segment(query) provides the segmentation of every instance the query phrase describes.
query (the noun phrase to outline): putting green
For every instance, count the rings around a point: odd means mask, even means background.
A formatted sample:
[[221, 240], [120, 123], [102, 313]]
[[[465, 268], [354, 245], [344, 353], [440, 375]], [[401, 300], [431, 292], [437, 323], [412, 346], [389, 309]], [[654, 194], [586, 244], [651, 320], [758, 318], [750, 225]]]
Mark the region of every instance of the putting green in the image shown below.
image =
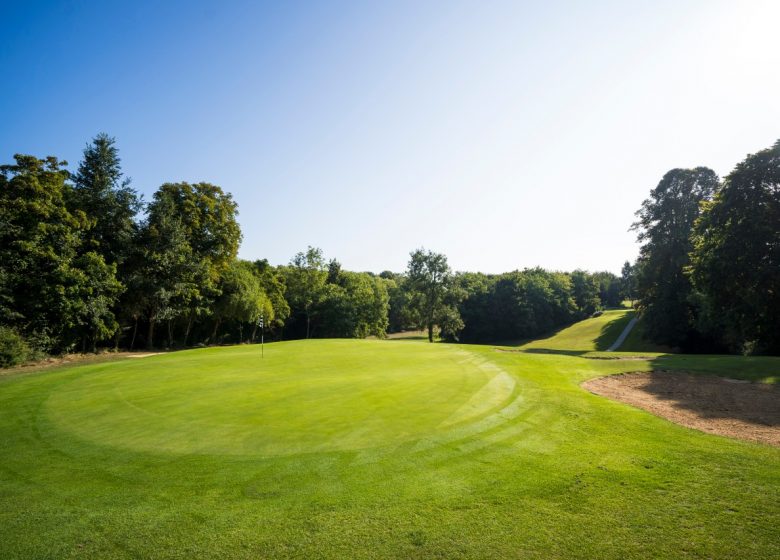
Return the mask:
[[60, 430], [97, 444], [146, 452], [276, 456], [337, 450], [353, 450], [389, 446], [442, 435], [491, 418], [515, 398], [515, 380], [492, 363], [472, 353], [449, 346], [367, 341], [332, 341], [327, 344], [299, 341], [269, 345], [262, 360], [257, 346], [197, 350], [114, 363], [66, 383], [45, 402], [45, 414]]

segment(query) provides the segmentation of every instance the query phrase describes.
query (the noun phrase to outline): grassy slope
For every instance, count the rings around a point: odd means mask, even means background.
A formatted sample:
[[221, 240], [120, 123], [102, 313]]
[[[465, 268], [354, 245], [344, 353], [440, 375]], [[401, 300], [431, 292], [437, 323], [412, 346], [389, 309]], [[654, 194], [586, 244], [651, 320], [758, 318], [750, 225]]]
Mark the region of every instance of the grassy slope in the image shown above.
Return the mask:
[[545, 349], [575, 352], [594, 351], [605, 351], [615, 340], [629, 322], [633, 312], [625, 309], [607, 310], [599, 317], [584, 320], [559, 330], [546, 337], [535, 340], [523, 345], [523, 349]]
[[656, 344], [645, 339], [643, 325], [641, 319], [635, 326], [624, 341], [619, 350], [622, 352], [672, 352], [671, 348]]
[[[607, 319], [525, 347], [526, 352], [499, 352], [491, 347], [457, 347], [409, 342], [311, 341], [268, 346], [267, 357], [277, 352], [280, 360], [270, 373], [278, 377], [264, 389], [249, 383], [247, 363], [256, 359], [255, 347], [204, 350], [118, 363], [72, 367], [0, 380], [0, 558], [85, 558], [430, 557], [767, 558], [780, 556], [777, 528], [780, 517], [780, 450], [696, 432], [585, 392], [577, 385], [586, 378], [624, 371], [653, 369], [658, 360], [683, 360], [688, 369], [767, 379], [780, 373], [780, 360], [731, 357], [668, 357], [639, 361], [585, 359], [578, 355], [595, 349]], [[284, 407], [284, 378], [307, 387], [309, 381], [331, 377], [308, 403], [322, 441], [335, 434], [340, 446], [299, 454], [291, 444], [305, 410]], [[190, 452], [147, 448], [157, 435], [128, 416], [120, 403], [100, 409], [98, 401], [72, 407], [70, 398], [104, 400], [114, 391], [127, 392], [141, 409], [178, 413], [164, 419], [147, 418], [150, 427], [176, 432], [177, 445], [187, 440]], [[213, 452], [227, 442], [208, 431], [232, 422], [261, 432], [253, 423], [277, 416], [279, 434], [241, 454], [246, 440], [236, 437], [229, 449]], [[499, 390], [489, 410], [470, 410], [462, 401], [485, 380], [506, 374], [515, 381], [511, 394]], [[374, 447], [344, 444], [344, 420], [355, 416], [355, 428], [374, 411], [383, 419], [361, 436]], [[424, 363], [417, 375], [436, 379], [433, 384], [407, 376], [408, 385], [382, 372], [412, 367], [404, 353]], [[259, 417], [239, 407], [230, 419], [231, 403], [246, 391], [257, 392]], [[420, 430], [404, 442], [395, 437], [397, 423]], [[462, 421], [443, 428], [440, 421], [459, 411]], [[177, 394], [177, 385], [188, 374], [195, 386]], [[363, 405], [348, 396], [353, 389], [364, 391]], [[208, 387], [207, 378], [228, 375], [223, 383]], [[176, 422], [182, 414], [199, 416], [200, 422]], [[285, 445], [293, 454], [263, 454]], [[296, 366], [292, 363], [316, 354], [321, 357]], [[323, 372], [329, 363], [339, 363], [338, 371]], [[539, 348], [571, 353], [536, 353]], [[449, 398], [436, 398], [435, 385]], [[375, 365], [366, 378], [366, 360]], [[93, 418], [84, 409], [101, 410]], [[191, 453], [204, 445], [208, 453]], [[374, 392], [373, 382], [387, 389]]]

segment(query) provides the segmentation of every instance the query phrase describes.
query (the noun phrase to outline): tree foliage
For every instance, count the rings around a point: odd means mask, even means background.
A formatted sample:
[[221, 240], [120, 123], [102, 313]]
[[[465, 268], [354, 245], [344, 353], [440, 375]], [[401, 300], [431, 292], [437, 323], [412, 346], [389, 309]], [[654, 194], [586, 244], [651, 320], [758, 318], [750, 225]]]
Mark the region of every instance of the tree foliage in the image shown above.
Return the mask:
[[138, 338], [148, 347], [254, 341], [259, 317], [264, 317], [265, 335], [273, 339], [323, 337], [376, 337], [413, 328], [425, 328], [432, 342], [437, 329], [443, 340], [471, 342], [515, 341], [539, 336], [591, 315], [595, 311], [636, 299], [648, 335], [657, 343], [692, 350], [780, 353], [780, 169], [780, 142], [740, 163], [721, 185], [713, 171], [703, 168], [670, 170], [642, 204], [633, 227], [642, 245], [636, 264], [625, 263], [619, 277], [609, 272], [557, 272], [534, 268], [493, 275], [451, 272], [445, 255], [421, 249], [412, 252], [405, 273], [346, 271], [336, 259], [327, 260], [315, 246], [295, 255], [287, 265], [273, 266], [265, 260], [250, 262], [236, 258], [241, 235], [233, 196], [211, 183], [166, 182], [157, 189], [139, 220], [142, 201], [123, 174], [115, 139], [100, 133], [87, 145], [75, 175], [54, 157], [15, 156], [15, 164], [0, 166], [0, 361], [8, 365], [44, 352], [96, 349], [102, 344], [134, 348]]
[[518, 341], [549, 332], [558, 327], [569, 324], [579, 317], [573, 293], [571, 276], [565, 273], [551, 272], [537, 268], [496, 275], [486, 275], [479, 273], [465, 273], [458, 275], [458, 281], [466, 295], [459, 307], [464, 324], [460, 337], [464, 342]]
[[439, 326], [444, 336], [450, 338], [455, 338], [463, 326], [457, 307], [462, 295], [453, 281], [452, 272], [447, 262], [447, 258], [442, 254], [420, 249], [411, 252], [407, 272], [407, 284], [410, 295], [410, 306], [414, 310], [420, 326], [427, 329], [429, 341], [433, 343], [434, 331], [434, 326]]
[[148, 207], [148, 216], [142, 228], [136, 274], [148, 324], [147, 347], [154, 346], [154, 327], [160, 320], [168, 324], [168, 345], [173, 343], [172, 329], [177, 318], [185, 320], [185, 342], [195, 317], [210, 314], [214, 300], [219, 296], [219, 283], [221, 276], [235, 259], [241, 237], [240, 228], [236, 219], [237, 207], [231, 196], [217, 186], [207, 183], [190, 184], [182, 183], [165, 183], [158, 189]]
[[137, 229], [136, 216], [143, 206], [140, 197], [130, 186], [130, 180], [123, 175], [115, 139], [101, 132], [83, 150], [83, 158], [74, 177], [74, 186], [72, 193], [74, 207], [83, 212], [88, 217], [89, 227], [84, 233], [84, 250], [95, 252], [103, 256], [106, 263], [121, 265], [129, 255]]
[[265, 293], [251, 263], [244, 261], [234, 260], [222, 275], [219, 290], [220, 294], [213, 305], [214, 327], [212, 337], [216, 342], [218, 329], [221, 323], [226, 320], [234, 320], [239, 327], [239, 341], [244, 342], [243, 331], [244, 325], [253, 324], [262, 316], [269, 322], [274, 322], [274, 309], [272, 303]]
[[305, 319], [305, 338], [310, 338], [312, 333], [312, 318], [316, 313], [317, 307], [326, 294], [326, 283], [328, 276], [324, 258], [321, 249], [309, 246], [307, 251], [297, 253], [292, 259], [289, 266], [285, 270], [285, 275], [287, 299], [294, 314], [302, 314]]
[[81, 245], [82, 234], [89, 225], [84, 212], [71, 212], [65, 203], [69, 195], [68, 174], [64, 167], [66, 163], [52, 157], [41, 159], [26, 155], [16, 155], [16, 164], [0, 166], [0, 273], [6, 298], [12, 297], [11, 312], [4, 318], [4, 322], [26, 336], [34, 336], [46, 341], [44, 351], [65, 350], [73, 340], [71, 329], [76, 321], [70, 311], [80, 303], [73, 298], [79, 296], [71, 287], [78, 282], [78, 268], [74, 262]]
[[628, 299], [632, 305], [636, 296], [636, 281], [635, 266], [628, 261], [626, 261], [621, 270], [621, 299]]
[[698, 343], [695, 327], [698, 312], [689, 277], [685, 272], [689, 264], [689, 254], [692, 248], [690, 237], [692, 227], [700, 212], [700, 204], [711, 199], [718, 185], [718, 177], [712, 170], [702, 167], [691, 169], [673, 169], [665, 175], [636, 214], [639, 219], [631, 226], [638, 234], [638, 240], [643, 243], [637, 263], [636, 278], [636, 289], [646, 334], [655, 342], [669, 346], [688, 348], [695, 347]]
[[690, 266], [691, 277], [701, 296], [705, 311], [703, 327], [709, 331], [722, 332], [724, 341], [732, 351], [780, 353], [780, 238], [780, 140], [773, 147], [749, 156], [728, 175], [714, 199], [703, 206], [703, 212], [695, 224]]

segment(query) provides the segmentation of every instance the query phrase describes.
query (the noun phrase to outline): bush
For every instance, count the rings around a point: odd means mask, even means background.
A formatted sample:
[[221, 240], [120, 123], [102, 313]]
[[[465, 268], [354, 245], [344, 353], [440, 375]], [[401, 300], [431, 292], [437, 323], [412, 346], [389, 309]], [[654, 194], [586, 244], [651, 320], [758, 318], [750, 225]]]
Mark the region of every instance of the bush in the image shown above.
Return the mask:
[[12, 328], [0, 326], [0, 367], [11, 367], [25, 362], [33, 357], [33, 351], [24, 339]]

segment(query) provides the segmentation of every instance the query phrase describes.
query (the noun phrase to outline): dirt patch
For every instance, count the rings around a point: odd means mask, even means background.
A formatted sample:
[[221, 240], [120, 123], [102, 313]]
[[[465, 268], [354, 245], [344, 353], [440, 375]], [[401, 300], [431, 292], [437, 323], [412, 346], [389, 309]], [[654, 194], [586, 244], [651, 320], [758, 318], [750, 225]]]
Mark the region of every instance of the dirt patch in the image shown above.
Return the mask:
[[780, 446], [780, 388], [769, 384], [755, 383], [713, 376], [691, 375], [686, 372], [663, 371], [632, 373], [608, 376], [587, 381], [581, 385], [592, 393], [630, 404], [687, 427], [710, 433], [777, 446]]

